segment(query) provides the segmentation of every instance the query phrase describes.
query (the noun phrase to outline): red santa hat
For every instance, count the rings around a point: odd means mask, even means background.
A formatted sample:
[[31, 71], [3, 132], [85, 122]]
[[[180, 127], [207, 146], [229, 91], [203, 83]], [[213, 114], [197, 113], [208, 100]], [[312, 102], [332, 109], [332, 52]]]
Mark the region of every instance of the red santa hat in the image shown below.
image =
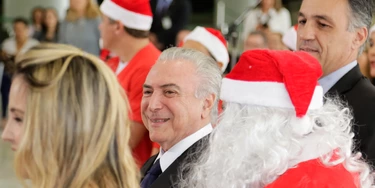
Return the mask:
[[112, 19], [121, 21], [126, 27], [139, 30], [147, 31], [151, 28], [152, 20], [153, 22], [153, 17], [151, 9], [149, 0], [106, 0], [101, 4], [100, 9], [104, 14]]
[[[227, 47], [227, 43], [224, 37], [221, 32], [217, 30], [212, 28], [208, 28], [197, 26], [195, 29], [184, 38], [184, 42], [188, 40], [190, 40], [195, 41], [200, 43], [207, 48], [207, 49], [215, 59], [217, 61], [222, 63], [223, 64], [222, 69], [221, 67], [223, 73], [224, 72], [229, 62], [229, 56]], [[182, 45], [183, 44], [179, 44], [179, 46]]]
[[290, 49], [294, 51], [296, 51], [297, 47], [297, 34], [298, 24], [297, 24], [292, 27], [284, 34], [282, 38], [282, 42]]
[[[295, 109], [297, 119], [303, 119], [308, 110], [321, 108], [323, 104], [323, 88], [318, 84], [318, 80], [322, 74], [322, 70], [318, 61], [307, 53], [300, 51], [296, 52], [286, 51], [250, 50], [242, 54], [239, 61], [230, 73], [223, 79], [220, 97], [223, 101], [260, 106]], [[300, 130], [304, 132], [307, 130]]]

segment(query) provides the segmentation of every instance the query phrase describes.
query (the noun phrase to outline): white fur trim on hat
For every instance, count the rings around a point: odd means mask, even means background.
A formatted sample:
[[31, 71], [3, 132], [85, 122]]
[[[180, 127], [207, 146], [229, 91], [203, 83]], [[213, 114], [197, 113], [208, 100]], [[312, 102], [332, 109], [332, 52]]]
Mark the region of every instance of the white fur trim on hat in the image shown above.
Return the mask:
[[151, 27], [151, 26], [153, 19], [151, 16], [144, 15], [134, 12], [125, 9], [114, 3], [114, 2], [110, 0], [106, 0], [101, 4], [100, 9], [105, 15], [113, 19], [121, 21], [126, 27], [133, 29], [148, 31]]
[[198, 26], [188, 35], [184, 38], [184, 41], [190, 40], [198, 42], [205, 46], [215, 59], [217, 61], [223, 63], [222, 70], [222, 72], [224, 72], [229, 62], [229, 57], [227, 48], [223, 42], [215, 36], [213, 35], [203, 27]]
[[[224, 101], [228, 101], [242, 104], [246, 104], [264, 106], [272, 107], [289, 108], [295, 108], [290, 98], [288, 91], [283, 83], [271, 82], [252, 82], [242, 81], [225, 78], [222, 81], [221, 93], [220, 94], [220, 99]], [[315, 90], [308, 109], [317, 109], [323, 106], [323, 90], [321, 86], [316, 86]]]

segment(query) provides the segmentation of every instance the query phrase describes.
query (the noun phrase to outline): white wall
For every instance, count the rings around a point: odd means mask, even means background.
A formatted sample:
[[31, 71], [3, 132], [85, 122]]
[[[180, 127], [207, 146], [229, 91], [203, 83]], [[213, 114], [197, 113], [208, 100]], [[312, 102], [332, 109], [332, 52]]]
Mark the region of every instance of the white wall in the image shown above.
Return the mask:
[[31, 16], [31, 10], [36, 6], [48, 7], [52, 7], [56, 9], [59, 13], [60, 19], [64, 18], [66, 10], [67, 9], [69, 4], [69, 0], [1, 0], [4, 1], [4, 9], [3, 13], [6, 18], [13, 18], [18, 16], [22, 16], [28, 18], [32, 17]]

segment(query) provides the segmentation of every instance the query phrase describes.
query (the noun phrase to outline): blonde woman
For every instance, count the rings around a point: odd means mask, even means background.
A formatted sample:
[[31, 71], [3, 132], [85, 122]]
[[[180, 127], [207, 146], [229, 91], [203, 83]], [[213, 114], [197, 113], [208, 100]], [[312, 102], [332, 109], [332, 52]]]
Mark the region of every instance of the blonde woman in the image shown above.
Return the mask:
[[89, 53], [99, 56], [100, 50], [99, 44], [100, 34], [98, 27], [100, 23], [100, 11], [98, 6], [95, 0], [70, 0], [70, 6], [67, 12], [66, 18], [59, 27], [58, 37], [59, 43], [70, 44], [79, 48]]
[[33, 188], [139, 188], [139, 174], [128, 145], [130, 134], [130, 130], [128, 118], [128, 104], [124, 93], [117, 81], [116, 77], [108, 67], [96, 57], [70, 46], [54, 44], [44, 44], [34, 48], [21, 57], [17, 57], [16, 64], [17, 68], [11, 89], [11, 95], [9, 107], [9, 119], [2, 135], [3, 140], [10, 142], [14, 151], [16, 151], [15, 162], [16, 173], [26, 187], [24, 179], [30, 179]]

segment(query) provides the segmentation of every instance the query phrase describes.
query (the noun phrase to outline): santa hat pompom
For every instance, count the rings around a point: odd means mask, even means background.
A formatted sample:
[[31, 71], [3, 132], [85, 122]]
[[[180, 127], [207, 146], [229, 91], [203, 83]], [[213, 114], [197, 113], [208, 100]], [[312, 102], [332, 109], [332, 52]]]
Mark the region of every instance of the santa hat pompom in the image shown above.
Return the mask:
[[312, 122], [310, 117], [308, 116], [305, 116], [301, 117], [292, 117], [290, 121], [290, 124], [292, 129], [294, 133], [301, 136], [306, 135], [312, 132], [314, 124], [314, 122]]

